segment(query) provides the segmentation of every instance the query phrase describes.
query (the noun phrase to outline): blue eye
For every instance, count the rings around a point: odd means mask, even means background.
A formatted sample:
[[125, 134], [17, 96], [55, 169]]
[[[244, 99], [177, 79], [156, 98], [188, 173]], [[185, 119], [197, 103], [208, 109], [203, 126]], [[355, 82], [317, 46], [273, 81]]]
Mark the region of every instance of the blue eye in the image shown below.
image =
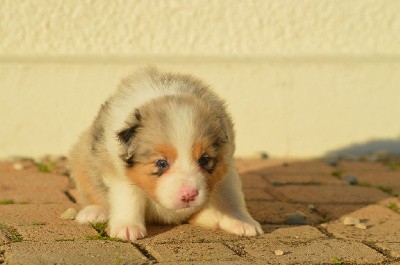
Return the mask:
[[161, 169], [167, 169], [169, 165], [167, 160], [163, 159], [159, 160], [156, 161], [156, 166]]

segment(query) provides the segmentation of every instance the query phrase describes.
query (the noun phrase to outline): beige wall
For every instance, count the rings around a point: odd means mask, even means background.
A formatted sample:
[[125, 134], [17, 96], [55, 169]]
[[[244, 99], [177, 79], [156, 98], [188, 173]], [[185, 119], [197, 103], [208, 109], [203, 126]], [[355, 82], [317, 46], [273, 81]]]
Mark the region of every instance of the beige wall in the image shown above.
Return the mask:
[[356, 0], [351, 1], [291, 0], [240, 1], [236, 0], [100, 1], [67, 0], [63, 1], [32, 1], [0, 0], [0, 157], [15, 155], [39, 156], [45, 154], [64, 154], [93, 117], [102, 101], [114, 90], [120, 78], [138, 67], [149, 64], [158, 65], [163, 69], [191, 73], [205, 79], [227, 101], [236, 123], [238, 138], [237, 156], [249, 156], [265, 151], [276, 157], [307, 157], [318, 156], [357, 144], [368, 148], [397, 150], [400, 134], [400, 1]]

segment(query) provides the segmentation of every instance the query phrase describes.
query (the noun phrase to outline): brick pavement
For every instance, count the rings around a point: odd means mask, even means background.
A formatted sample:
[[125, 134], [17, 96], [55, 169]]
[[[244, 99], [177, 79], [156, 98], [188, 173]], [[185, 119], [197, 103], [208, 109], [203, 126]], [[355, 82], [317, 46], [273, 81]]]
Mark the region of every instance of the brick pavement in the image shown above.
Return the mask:
[[[0, 162], [0, 263], [11, 264], [215, 264], [400, 264], [400, 201], [396, 195], [400, 190], [400, 169], [392, 164], [387, 165], [377, 162], [343, 161], [331, 165], [321, 160], [303, 161], [261, 160], [238, 160], [237, 165], [243, 179], [243, 187], [249, 211], [262, 225], [266, 234], [252, 238], [239, 237], [220, 231], [209, 230], [187, 224], [176, 226], [149, 226], [149, 237], [133, 243], [118, 242], [99, 236], [96, 230], [89, 226], [77, 225], [74, 221], [60, 219], [61, 214], [68, 208], [80, 208], [73, 201], [73, 193], [65, 172], [64, 161], [60, 161], [50, 173], [40, 172], [31, 161], [23, 161], [17, 164], [9, 162]], [[343, 225], [344, 216], [356, 217], [367, 229]], [[355, 186], [348, 184], [349, 176], [357, 179]]]

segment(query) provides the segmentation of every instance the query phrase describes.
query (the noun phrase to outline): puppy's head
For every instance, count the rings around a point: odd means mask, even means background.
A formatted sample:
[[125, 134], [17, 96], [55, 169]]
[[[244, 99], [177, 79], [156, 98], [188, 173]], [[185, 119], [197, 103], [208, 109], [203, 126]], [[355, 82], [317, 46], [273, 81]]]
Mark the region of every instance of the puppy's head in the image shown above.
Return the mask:
[[221, 116], [203, 102], [195, 97], [190, 96], [166, 96], [152, 101], [135, 111], [132, 117], [133, 122], [118, 134], [123, 146], [124, 151], [122, 157], [126, 164], [126, 174], [134, 184], [138, 186], [157, 202], [168, 209], [191, 212], [196, 210], [206, 203], [210, 192], [225, 175], [228, 167], [231, 145], [226, 133]]

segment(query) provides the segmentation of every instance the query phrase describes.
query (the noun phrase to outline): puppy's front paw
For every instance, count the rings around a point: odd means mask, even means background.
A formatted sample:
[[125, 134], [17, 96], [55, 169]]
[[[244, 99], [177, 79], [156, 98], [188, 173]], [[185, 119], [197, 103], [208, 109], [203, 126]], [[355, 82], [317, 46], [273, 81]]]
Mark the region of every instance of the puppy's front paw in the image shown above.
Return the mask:
[[89, 205], [85, 207], [77, 214], [77, 215], [75, 219], [80, 223], [82, 224], [87, 223], [93, 223], [106, 222], [108, 218], [107, 216], [107, 212], [103, 207], [96, 205]]
[[263, 231], [259, 223], [252, 219], [248, 218], [244, 220], [235, 219], [231, 217], [224, 217], [219, 223], [219, 227], [224, 230], [231, 233], [241, 236], [254, 236], [258, 235], [263, 234]]
[[135, 241], [135, 240], [144, 238], [147, 234], [145, 227], [134, 225], [123, 225], [121, 226], [111, 226], [110, 229], [110, 235], [111, 237], [120, 239], [126, 241]]

